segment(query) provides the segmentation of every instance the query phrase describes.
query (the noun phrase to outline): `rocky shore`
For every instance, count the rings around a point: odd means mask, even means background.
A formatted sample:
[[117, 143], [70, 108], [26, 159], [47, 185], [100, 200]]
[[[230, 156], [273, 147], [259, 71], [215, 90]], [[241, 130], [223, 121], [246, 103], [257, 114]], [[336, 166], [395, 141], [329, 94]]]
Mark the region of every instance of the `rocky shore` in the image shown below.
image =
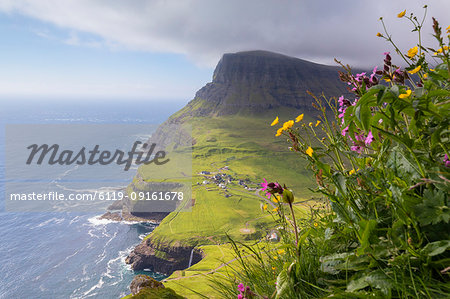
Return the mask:
[[203, 252], [200, 250], [192, 247], [176, 246], [169, 246], [152, 241], [151, 237], [142, 241], [130, 254], [126, 259], [126, 263], [131, 265], [132, 269], [138, 271], [138, 270], [149, 269], [152, 271], [170, 275], [177, 270], [182, 270], [188, 268], [190, 263], [192, 265], [199, 262], [203, 257]]

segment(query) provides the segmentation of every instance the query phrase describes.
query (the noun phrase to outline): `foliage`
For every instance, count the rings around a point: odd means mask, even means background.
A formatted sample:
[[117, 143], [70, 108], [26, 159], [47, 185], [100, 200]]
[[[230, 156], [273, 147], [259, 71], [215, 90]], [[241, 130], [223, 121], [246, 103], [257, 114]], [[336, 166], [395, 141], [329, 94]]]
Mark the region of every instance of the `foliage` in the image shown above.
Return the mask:
[[[277, 131], [276, 136], [285, 135], [293, 145], [290, 149], [309, 161], [309, 167], [314, 173], [318, 186], [317, 191], [323, 195], [327, 203], [321, 211], [313, 210], [309, 219], [301, 219], [298, 226], [295, 222], [295, 215], [289, 211], [294, 198], [285, 198], [287, 187], [277, 183], [262, 184], [269, 196], [277, 201], [278, 208], [273, 211], [279, 222], [279, 230], [282, 235], [282, 245], [274, 249], [265, 249], [259, 245], [247, 246], [252, 255], [245, 258], [236, 244], [236, 252], [240, 263], [228, 281], [217, 283], [225, 297], [237, 297], [236, 285], [241, 282], [247, 285], [261, 298], [313, 298], [331, 296], [341, 298], [391, 297], [395, 298], [420, 297], [435, 298], [446, 297], [450, 292], [450, 212], [449, 204], [450, 176], [449, 148], [450, 70], [449, 48], [450, 26], [446, 29], [447, 37], [443, 37], [439, 23], [433, 18], [433, 32], [438, 44], [437, 50], [423, 46], [420, 37], [425, 17], [420, 21], [412, 14], [401, 13], [397, 16], [411, 22], [419, 37], [418, 45], [403, 53], [395, 44], [386, 29], [384, 34], [376, 34], [392, 44], [399, 55], [408, 65], [404, 68], [394, 65], [390, 52], [385, 54], [383, 70], [375, 68], [371, 74], [362, 73], [353, 75], [349, 66], [342, 65], [345, 71], [340, 73], [341, 80], [348, 84], [349, 90], [356, 96], [352, 99], [341, 97], [336, 101], [315, 97], [315, 107], [322, 113], [318, 121], [307, 124], [302, 122], [303, 113], [295, 120], [286, 121]], [[274, 255], [274, 250], [284, 251], [282, 257]], [[271, 124], [277, 126], [278, 116]]]

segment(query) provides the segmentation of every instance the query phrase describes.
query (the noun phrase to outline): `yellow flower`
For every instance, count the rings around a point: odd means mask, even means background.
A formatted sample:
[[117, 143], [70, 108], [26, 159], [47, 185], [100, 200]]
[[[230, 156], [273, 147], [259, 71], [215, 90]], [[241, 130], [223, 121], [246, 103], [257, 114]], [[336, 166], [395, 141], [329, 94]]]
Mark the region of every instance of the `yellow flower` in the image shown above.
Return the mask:
[[276, 135], [275, 136], [277, 137], [281, 135], [284, 130], [284, 128], [279, 128], [277, 131]]
[[271, 126], [273, 126], [279, 123], [279, 120], [278, 115], [271, 124]]
[[264, 204], [263, 209], [264, 210], [268, 209], [267, 208], [267, 204]]
[[379, 32], [375, 35], [378, 37], [382, 37], [383, 35]]
[[272, 212], [277, 212], [279, 208], [277, 207], [273, 209], [272, 208]]
[[349, 175], [351, 175], [355, 173], [355, 170], [353, 168], [349, 173]]
[[450, 24], [446, 29], [447, 33], [450, 33]]
[[277, 256], [273, 256], [273, 259], [277, 260], [279, 258]]
[[408, 53], [406, 55], [410, 58], [412, 59], [416, 54], [417, 56], [418, 51], [418, 47], [416, 46], [408, 50]]
[[308, 125], [311, 127], [312, 127], [313, 123], [312, 125], [312, 121], [311, 123], [310, 121]]
[[428, 73], [425, 73], [423, 76], [424, 79], [427, 79], [428, 77]]
[[406, 12], [406, 10], [405, 10], [401, 12], [396, 16], [399, 18], [401, 18], [405, 16]]
[[414, 74], [418, 72], [419, 70], [420, 72], [421, 66], [420, 65], [418, 66], [414, 69], [410, 71], [407, 71], [411, 74]]
[[299, 122], [303, 120], [304, 114], [300, 114], [300, 116], [299, 114], [295, 120], [295, 122]]
[[316, 128], [321, 122], [320, 120], [319, 120], [318, 119], [315, 125]]
[[272, 266], [272, 270], [275, 270], [276, 268]]
[[274, 195], [273, 201], [276, 203], [278, 203], [280, 199], [279, 198], [277, 195]]
[[313, 225], [315, 226], [313, 227], [318, 227], [318, 223], [315, 222]]
[[284, 253], [286, 251], [283, 249], [278, 249], [277, 252], [279, 255]]
[[399, 98], [404, 99], [410, 97], [410, 96], [412, 92], [409, 88], [406, 92], [406, 93], [401, 94], [400, 93]]
[[294, 121], [292, 120], [290, 120], [286, 122], [283, 124], [283, 130], [285, 130], [289, 129], [294, 125]]
[[310, 147], [308, 147], [307, 151], [306, 149], [306, 154], [311, 157], [312, 157], [313, 151], [314, 150]]
[[388, 78], [384, 79], [386, 82], [390, 82], [392, 81]]
[[436, 69], [431, 69], [429, 70], [434, 72], [435, 70]]

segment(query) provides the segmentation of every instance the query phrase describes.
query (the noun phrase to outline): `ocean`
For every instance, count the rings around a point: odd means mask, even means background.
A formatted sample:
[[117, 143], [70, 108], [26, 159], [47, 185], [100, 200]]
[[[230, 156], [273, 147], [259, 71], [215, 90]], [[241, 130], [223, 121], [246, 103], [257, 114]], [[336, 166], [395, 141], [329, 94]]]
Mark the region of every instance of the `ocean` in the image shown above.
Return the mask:
[[[165, 119], [184, 105], [183, 101], [157, 102], [131, 101], [112, 102], [80, 101], [52, 101], [36, 100], [34, 101], [12, 101], [1, 103], [0, 118], [0, 137], [0, 267], [1, 271], [0, 298], [119, 298], [130, 293], [129, 284], [136, 274], [147, 274], [159, 280], [165, 278], [161, 274], [149, 272], [134, 272], [124, 262], [126, 257], [137, 244], [154, 229], [155, 225], [148, 223], [115, 222], [108, 220], [99, 220], [100, 210], [93, 212], [73, 212], [69, 211], [57, 212], [13, 212], [5, 206], [5, 185], [11, 177], [21, 177], [24, 168], [8, 167], [8, 178], [5, 174], [5, 145], [5, 126], [13, 124], [104, 124], [133, 124], [141, 125], [162, 123]], [[48, 190], [54, 190], [55, 186], [63, 189], [71, 179], [69, 172], [75, 178], [77, 171], [69, 171], [61, 169], [38, 183]], [[135, 173], [136, 169], [132, 169], [122, 176], [96, 181], [94, 188], [117, 188], [126, 186]], [[93, 189], [92, 182], [78, 181], [77, 188], [88, 188]], [[141, 132], [143, 138], [153, 132]], [[29, 183], [23, 182], [24, 189]]]

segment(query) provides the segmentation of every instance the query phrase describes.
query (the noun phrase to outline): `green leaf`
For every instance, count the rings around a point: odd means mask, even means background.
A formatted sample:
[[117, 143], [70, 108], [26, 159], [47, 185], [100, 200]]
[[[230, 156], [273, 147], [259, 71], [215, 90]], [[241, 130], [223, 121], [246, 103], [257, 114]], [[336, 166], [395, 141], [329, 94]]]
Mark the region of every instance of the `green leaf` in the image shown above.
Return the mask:
[[427, 244], [422, 250], [422, 254], [429, 256], [435, 256], [443, 253], [448, 249], [450, 248], [450, 240], [440, 240], [442, 241], [438, 241]]
[[277, 278], [277, 284], [276, 291], [277, 293], [275, 298], [283, 298], [285, 294], [289, 291], [289, 277], [286, 270], [284, 268], [279, 274]]
[[444, 192], [436, 190], [432, 190], [426, 189], [423, 196], [423, 202], [415, 206], [414, 210], [418, 218], [421, 225], [437, 224], [441, 222], [449, 223], [450, 219], [450, 208], [445, 203], [445, 196]]
[[358, 255], [364, 254], [367, 248], [369, 248], [371, 244], [370, 241], [372, 234], [375, 229], [377, 223], [375, 219], [368, 220], [364, 220], [364, 219], [359, 222], [360, 230], [359, 229], [360, 238], [360, 242], [361, 242], [360, 246], [357, 251]]
[[364, 276], [363, 276], [356, 279], [354, 279], [349, 282], [347, 286], [347, 292], [352, 292], [357, 291], [369, 286], [369, 284], [366, 280]]

